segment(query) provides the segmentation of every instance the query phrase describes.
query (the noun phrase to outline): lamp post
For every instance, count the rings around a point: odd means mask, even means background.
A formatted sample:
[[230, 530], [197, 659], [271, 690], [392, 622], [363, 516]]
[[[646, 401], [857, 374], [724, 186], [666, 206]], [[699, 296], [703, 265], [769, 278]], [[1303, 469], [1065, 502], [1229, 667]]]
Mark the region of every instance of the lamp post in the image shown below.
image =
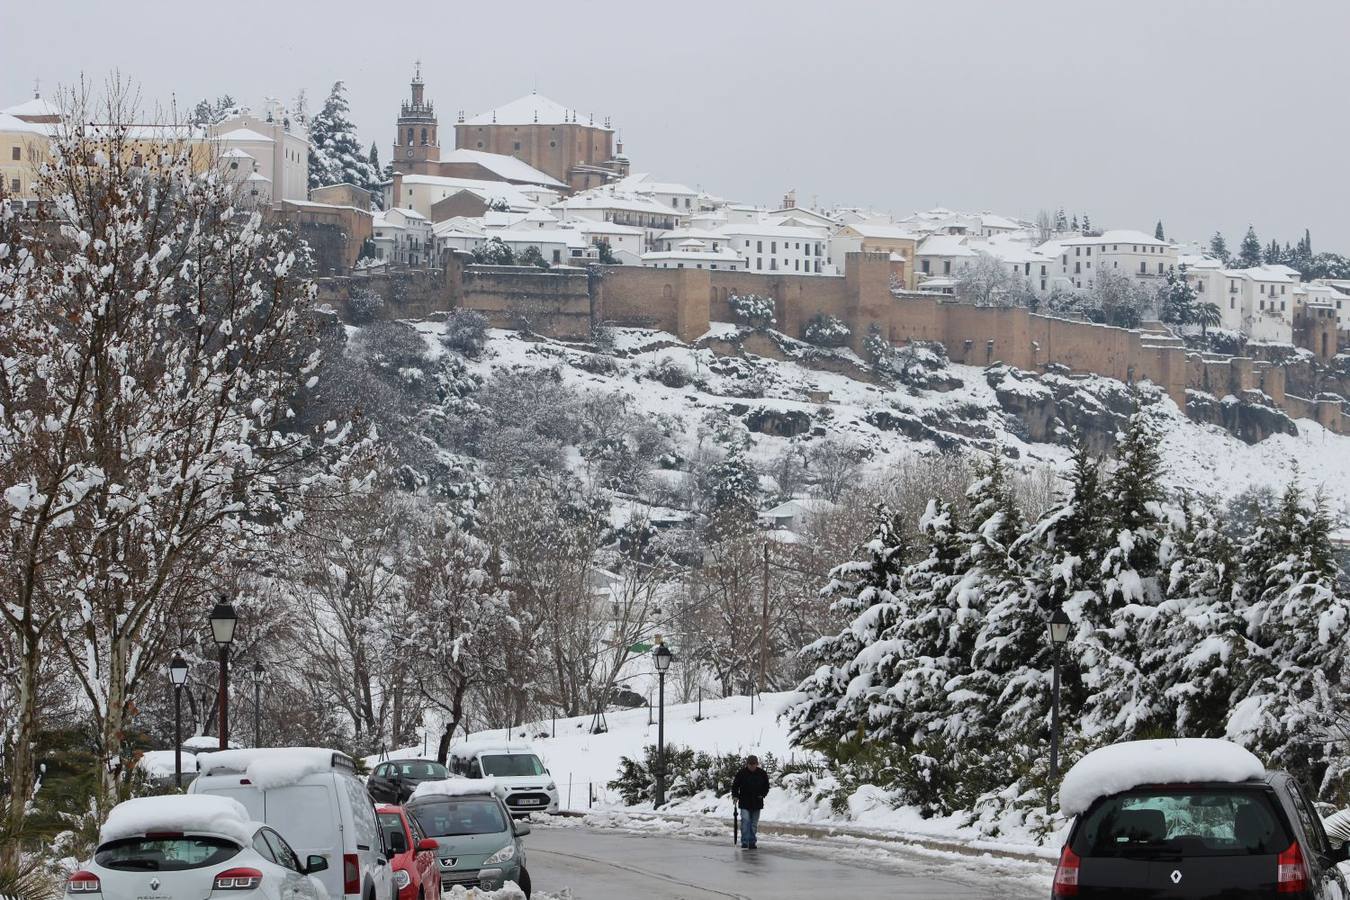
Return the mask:
[[187, 681], [188, 673], [188, 663], [176, 652], [169, 666], [169, 673], [174, 692], [174, 735], [175, 783], [177, 788], [181, 790], [182, 786], [181, 748], [182, 741], [181, 734], [181, 691]]
[[213, 608], [209, 616], [214, 640], [219, 650], [219, 676], [218, 697], [219, 719], [219, 750], [228, 750], [228, 663], [229, 647], [233, 640], [237, 617], [233, 606], [223, 598]]
[[1051, 808], [1054, 790], [1059, 778], [1059, 754], [1060, 732], [1059, 712], [1060, 698], [1060, 657], [1061, 647], [1068, 641], [1071, 623], [1062, 606], [1056, 609], [1048, 622], [1049, 638], [1052, 650], [1052, 695], [1050, 760], [1047, 811]]
[[655, 806], [659, 808], [664, 805], [665, 797], [666, 762], [665, 757], [666, 751], [664, 739], [664, 686], [666, 674], [673, 659], [673, 654], [658, 636], [657, 645], [652, 653], [659, 680], [658, 697], [659, 712], [658, 717], [658, 768], [656, 784]]
[[260, 662], [256, 662], [252, 672], [252, 677], [254, 689], [254, 747], [261, 747], [260, 730], [261, 691], [264, 680], [264, 670]]

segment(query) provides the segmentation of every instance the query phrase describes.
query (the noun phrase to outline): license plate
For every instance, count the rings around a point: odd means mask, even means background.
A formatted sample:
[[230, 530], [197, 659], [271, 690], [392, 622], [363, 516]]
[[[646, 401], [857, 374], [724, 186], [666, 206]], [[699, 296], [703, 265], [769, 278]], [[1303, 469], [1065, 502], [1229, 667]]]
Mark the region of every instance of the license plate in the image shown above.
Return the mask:
[[537, 799], [523, 799], [518, 801], [518, 804], [522, 806], [527, 806], [542, 805], [544, 801]]

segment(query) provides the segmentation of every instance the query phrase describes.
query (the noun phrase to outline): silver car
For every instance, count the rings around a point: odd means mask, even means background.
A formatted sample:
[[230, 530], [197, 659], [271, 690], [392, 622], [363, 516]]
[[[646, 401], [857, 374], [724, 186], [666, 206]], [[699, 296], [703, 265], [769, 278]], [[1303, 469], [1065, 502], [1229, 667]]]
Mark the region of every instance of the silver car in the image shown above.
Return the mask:
[[415, 818], [428, 838], [436, 841], [438, 848], [436, 853], [443, 891], [447, 891], [456, 886], [494, 890], [500, 889], [507, 882], [514, 882], [529, 898], [531, 891], [530, 876], [526, 866], [526, 852], [521, 838], [530, 832], [529, 824], [513, 821], [511, 814], [488, 784], [481, 792], [464, 790], [454, 795], [430, 794], [414, 797], [404, 807]]

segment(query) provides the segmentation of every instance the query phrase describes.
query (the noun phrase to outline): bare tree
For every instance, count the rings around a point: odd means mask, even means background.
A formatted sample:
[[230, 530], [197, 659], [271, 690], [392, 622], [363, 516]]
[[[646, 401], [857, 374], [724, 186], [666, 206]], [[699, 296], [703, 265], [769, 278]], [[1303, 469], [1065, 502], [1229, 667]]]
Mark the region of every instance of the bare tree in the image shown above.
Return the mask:
[[807, 451], [807, 474], [819, 495], [832, 502], [837, 502], [844, 492], [856, 481], [861, 465], [861, 458], [859, 448], [839, 438], [828, 438], [817, 442], [813, 442]]

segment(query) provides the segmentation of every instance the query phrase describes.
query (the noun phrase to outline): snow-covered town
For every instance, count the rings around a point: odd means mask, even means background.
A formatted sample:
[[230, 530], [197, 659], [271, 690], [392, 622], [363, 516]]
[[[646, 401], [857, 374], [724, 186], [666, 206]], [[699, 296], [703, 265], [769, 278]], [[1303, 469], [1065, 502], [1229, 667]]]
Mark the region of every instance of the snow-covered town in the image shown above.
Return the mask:
[[690, 4], [666, 10], [543, 4], [390, 10], [241, 1], [224, 11], [135, 0], [0, 10], [7, 61], [0, 96], [0, 900], [609, 900], [613, 898], [1350, 898], [1350, 239], [1341, 168], [1340, 59], [1350, 6], [1147, 2], [1130, 10], [1051, 0], [957, 4]]

